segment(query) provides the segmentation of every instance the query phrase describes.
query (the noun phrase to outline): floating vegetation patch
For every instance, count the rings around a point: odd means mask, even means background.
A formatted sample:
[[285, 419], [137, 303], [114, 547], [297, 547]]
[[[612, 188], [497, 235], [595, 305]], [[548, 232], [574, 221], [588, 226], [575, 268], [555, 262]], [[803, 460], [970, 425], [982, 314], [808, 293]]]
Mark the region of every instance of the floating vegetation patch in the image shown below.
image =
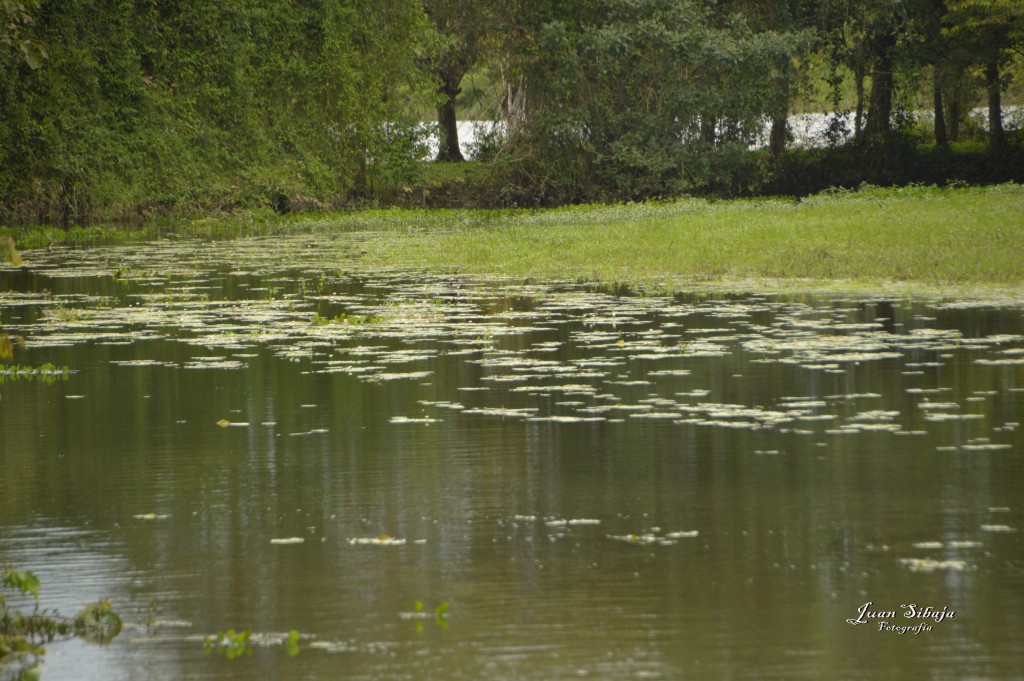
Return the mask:
[[[956, 328], [938, 311], [957, 309], [957, 301], [751, 295], [733, 296], [708, 292], [674, 297], [617, 295], [570, 282], [524, 283], [496, 278], [365, 270], [356, 259], [339, 260], [338, 248], [358, 251], [359, 234], [345, 232], [213, 242], [185, 239], [86, 250], [56, 247], [25, 258], [41, 290], [0, 292], [0, 311], [17, 318], [3, 330], [25, 340], [14, 352], [46, 353], [88, 344], [110, 349], [104, 361], [120, 370], [244, 372], [268, 354], [314, 380], [364, 383], [389, 396], [424, 390], [413, 397], [424, 412], [396, 403], [383, 416], [390, 425], [427, 425], [441, 421], [441, 412], [458, 412], [459, 419], [496, 418], [556, 428], [582, 423], [626, 423], [631, 428], [686, 430], [687, 439], [761, 437], [769, 430], [785, 436], [820, 436], [815, 446], [830, 447], [828, 437], [855, 438], [943, 434], [942, 449], [992, 457], [1011, 448], [1015, 421], [991, 423], [987, 416], [1022, 390], [1009, 375], [996, 389], [963, 394], [951, 384], [957, 366], [1012, 373], [1024, 356], [1024, 336]], [[781, 375], [797, 377], [803, 387], [777, 398], [760, 385]], [[884, 372], [895, 394], [917, 397], [916, 409], [878, 390], [877, 372]], [[778, 452], [789, 447], [752, 443], [715, 452]], [[328, 433], [328, 429], [300, 427], [276, 435], [298, 438]], [[103, 295], [93, 295], [69, 279], [104, 283]], [[991, 299], [983, 306], [1024, 308], [1024, 300]], [[0, 369], [0, 381], [32, 375], [13, 367]], [[181, 346], [173, 354], [151, 351], [159, 342]], [[221, 427], [249, 427], [248, 421], [222, 419]], [[69, 372], [35, 375], [65, 380]], [[870, 311], [884, 303], [884, 316]]]
[[216, 425], [223, 428], [232, 427], [248, 427], [251, 425], [247, 422], [233, 422], [222, 418], [216, 422]]
[[412, 380], [426, 378], [432, 375], [433, 371], [421, 371], [417, 372], [386, 372], [363, 374], [359, 375], [360, 380], [368, 382], [385, 382], [403, 380]]
[[134, 519], [147, 521], [162, 520], [169, 518], [171, 516], [168, 514], [157, 514], [153, 512], [149, 513], [132, 515]]
[[608, 539], [629, 544], [646, 545], [657, 544], [655, 545], [670, 546], [676, 544], [681, 539], [693, 539], [699, 537], [699, 530], [683, 530], [666, 532], [662, 533], [661, 528], [651, 528], [651, 530], [638, 534], [612, 535], [607, 535]]
[[0, 365], [0, 384], [9, 381], [36, 381], [46, 384], [51, 384], [60, 381], [67, 381], [72, 372], [67, 366], [58, 366], [48, 363], [37, 366], [11, 365]]
[[185, 369], [197, 369], [201, 370], [210, 369], [221, 369], [234, 370], [246, 368], [246, 364], [240, 361], [223, 358], [198, 358], [198, 359], [186, 362], [181, 367]]
[[904, 558], [899, 560], [900, 564], [910, 569], [911, 572], [924, 573], [928, 573], [942, 570], [956, 572], [964, 571], [967, 567], [967, 562], [963, 560], [937, 560], [929, 558]]
[[176, 364], [153, 359], [137, 359], [135, 360], [110, 360], [110, 364], [114, 366], [131, 367], [173, 367], [177, 366]]
[[[580, 518], [564, 519], [553, 518], [545, 520], [545, 524], [552, 527], [569, 526], [593, 526], [601, 524], [601, 520], [593, 518]], [[528, 519], [528, 517], [522, 516], [514, 516], [518, 519]]]
[[427, 417], [418, 417], [392, 416], [389, 421], [391, 424], [427, 424], [436, 423], [441, 420]]
[[[403, 538], [396, 538], [383, 534], [376, 537], [362, 537], [350, 538], [347, 540], [350, 545], [365, 546], [403, 546], [407, 544], [407, 540]], [[415, 540], [413, 544], [423, 544], [426, 540]]]
[[604, 422], [608, 420], [603, 417], [590, 417], [572, 416], [550, 415], [552, 416], [534, 417], [529, 417], [527, 421], [534, 422], [576, 423], [587, 422]]

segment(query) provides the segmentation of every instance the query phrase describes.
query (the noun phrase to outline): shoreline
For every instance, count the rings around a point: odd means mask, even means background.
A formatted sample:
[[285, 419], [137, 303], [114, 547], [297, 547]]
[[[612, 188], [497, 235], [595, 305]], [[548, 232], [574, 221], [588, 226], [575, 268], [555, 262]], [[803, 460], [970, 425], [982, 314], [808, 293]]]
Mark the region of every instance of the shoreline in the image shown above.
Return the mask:
[[1003, 185], [961, 188], [914, 187], [827, 192], [802, 199], [755, 199], [716, 201], [692, 198], [660, 203], [590, 204], [550, 209], [376, 209], [339, 213], [270, 214], [258, 212], [153, 225], [138, 230], [30, 228], [10, 231], [21, 252], [60, 243], [81, 247], [148, 239], [276, 237], [296, 233], [329, 236], [340, 232], [360, 234], [359, 250], [339, 252], [338, 265], [363, 269], [417, 271], [633, 287], [644, 292], [720, 291], [783, 292], [879, 292], [885, 295], [980, 293], [1002, 296], [1024, 291], [1024, 262], [1017, 255], [1024, 252], [1024, 185]]
[[662, 204], [594, 205], [532, 212], [489, 215], [475, 223], [461, 218], [445, 229], [408, 220], [412, 229], [369, 231], [362, 260], [371, 267], [498, 275], [546, 281], [560, 279], [637, 285], [656, 290], [823, 290], [952, 291], [966, 288], [1005, 291], [1024, 287], [1024, 263], [1014, 255], [1024, 252], [1024, 186], [1011, 184], [985, 188], [945, 189], [922, 187], [822, 193], [801, 201], [769, 200], [711, 202], [686, 200]]

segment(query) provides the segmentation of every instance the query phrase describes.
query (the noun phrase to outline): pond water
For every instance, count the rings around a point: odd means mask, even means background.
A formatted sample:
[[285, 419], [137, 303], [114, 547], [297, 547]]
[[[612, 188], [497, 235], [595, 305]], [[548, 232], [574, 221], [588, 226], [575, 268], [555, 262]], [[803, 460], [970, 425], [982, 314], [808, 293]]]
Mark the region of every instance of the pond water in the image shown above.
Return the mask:
[[[0, 325], [24, 341], [13, 362], [69, 368], [47, 376], [0, 373], [0, 559], [41, 576], [43, 605], [71, 615], [86, 603], [109, 596], [127, 624], [107, 647], [72, 641], [49, 645], [42, 667], [44, 679], [636, 679], [1012, 679], [1024, 671], [1024, 440], [1024, 300], [698, 293], [665, 298], [563, 283], [537, 284], [361, 269], [358, 234], [206, 242], [183, 239], [128, 246], [27, 252], [25, 268], [0, 270]], [[237, 659], [204, 650], [203, 637], [229, 628], [253, 630], [251, 653]], [[946, 617], [904, 617], [910, 605], [951, 613]], [[279, 641], [293, 629], [302, 634], [295, 657]]]

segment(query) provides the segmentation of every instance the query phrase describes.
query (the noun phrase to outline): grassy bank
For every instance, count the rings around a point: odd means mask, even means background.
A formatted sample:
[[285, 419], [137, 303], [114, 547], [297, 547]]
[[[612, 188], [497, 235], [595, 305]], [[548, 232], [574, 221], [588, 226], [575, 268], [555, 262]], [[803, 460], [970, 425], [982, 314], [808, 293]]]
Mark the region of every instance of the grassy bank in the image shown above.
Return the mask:
[[826, 193], [800, 200], [712, 202], [692, 199], [663, 204], [569, 207], [540, 211], [373, 211], [351, 215], [341, 220], [351, 226], [368, 228], [364, 263], [377, 268], [411, 268], [544, 279], [567, 278], [610, 282], [653, 283], [674, 288], [687, 282], [754, 279], [835, 281], [856, 284], [907, 282], [935, 285], [955, 284], [1024, 286], [1024, 186], [1011, 184], [984, 188], [943, 189], [923, 187]]
[[275, 237], [297, 232], [320, 234], [329, 239], [339, 231], [360, 232], [357, 249], [348, 248], [341, 266], [359, 269], [421, 269], [439, 272], [503, 275], [520, 279], [565, 279], [653, 285], [660, 289], [682, 289], [695, 283], [762, 288], [874, 287], [890, 284], [905, 286], [997, 286], [1024, 290], [1024, 185], [1006, 184], [973, 188], [918, 187], [830, 192], [801, 199], [715, 201], [687, 199], [672, 202], [573, 206], [542, 210], [393, 209], [279, 215], [267, 210], [192, 220], [148, 224], [140, 229], [116, 229], [99, 226], [66, 230], [36, 227], [0, 231], [14, 237], [20, 249], [41, 248], [50, 243], [68, 243], [83, 247], [165, 237], [232, 238], [250, 236]]

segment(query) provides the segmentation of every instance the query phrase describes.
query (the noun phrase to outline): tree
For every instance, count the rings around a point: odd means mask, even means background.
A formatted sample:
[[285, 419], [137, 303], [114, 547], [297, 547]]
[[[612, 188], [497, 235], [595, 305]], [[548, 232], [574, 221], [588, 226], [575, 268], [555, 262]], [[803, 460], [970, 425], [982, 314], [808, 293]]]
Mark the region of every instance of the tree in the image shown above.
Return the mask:
[[1013, 52], [1020, 53], [1024, 42], [1024, 4], [1018, 0], [946, 0], [948, 10], [944, 18], [944, 34], [964, 46], [973, 59], [984, 68], [988, 105], [989, 131], [989, 144], [992, 149], [998, 149], [1005, 144], [1005, 134], [1002, 122], [1001, 94], [1003, 87], [1001, 72]]
[[544, 179], [534, 175], [536, 184], [566, 182], [569, 198], [592, 198], [605, 192], [627, 197], [662, 195], [693, 186], [735, 186], [749, 146], [761, 135], [764, 117], [778, 109], [778, 65], [789, 63], [802, 42], [794, 33], [754, 30], [742, 15], [716, 16], [710, 7], [694, 2], [671, 0], [600, 0], [592, 2], [558, 3], [562, 15], [543, 24], [527, 74], [532, 109], [528, 124], [534, 133], [531, 151], [535, 169], [547, 164]]
[[716, 13], [723, 19], [735, 14], [741, 14], [755, 32], [772, 32], [788, 34], [801, 41], [795, 54], [782, 54], [778, 63], [769, 65], [768, 72], [773, 76], [777, 95], [770, 116], [769, 149], [775, 157], [781, 154], [790, 138], [788, 119], [790, 103], [797, 92], [800, 78], [795, 57], [801, 56], [812, 43], [815, 14], [815, 3], [811, 0], [721, 0], [716, 6]]
[[[199, 0], [0, 0], [1, 40], [15, 47], [0, 52], [0, 219], [66, 223], [94, 218], [263, 205], [287, 209], [292, 196], [341, 201], [366, 190], [368, 172], [405, 162], [414, 149], [405, 136], [391, 134], [407, 115], [409, 94], [427, 88], [415, 57], [422, 54], [430, 31], [419, 0], [283, 2]], [[38, 69], [25, 57], [24, 45], [47, 46], [48, 57]]]
[[484, 33], [491, 29], [487, 3], [470, 0], [424, 0], [424, 9], [438, 34], [437, 46], [429, 58], [428, 68], [437, 83], [438, 102], [437, 109], [440, 140], [436, 161], [464, 161], [459, 142], [455, 101], [457, 96], [462, 92], [461, 81], [477, 59]]
[[[866, 137], [886, 136], [889, 132], [893, 105], [894, 73], [897, 43], [905, 18], [904, 0], [822, 0], [819, 7], [819, 20], [826, 44], [835, 64], [845, 64], [854, 72], [857, 97], [855, 120], [855, 139], [860, 140]], [[864, 82], [869, 75], [871, 83], [870, 90], [865, 101]]]

